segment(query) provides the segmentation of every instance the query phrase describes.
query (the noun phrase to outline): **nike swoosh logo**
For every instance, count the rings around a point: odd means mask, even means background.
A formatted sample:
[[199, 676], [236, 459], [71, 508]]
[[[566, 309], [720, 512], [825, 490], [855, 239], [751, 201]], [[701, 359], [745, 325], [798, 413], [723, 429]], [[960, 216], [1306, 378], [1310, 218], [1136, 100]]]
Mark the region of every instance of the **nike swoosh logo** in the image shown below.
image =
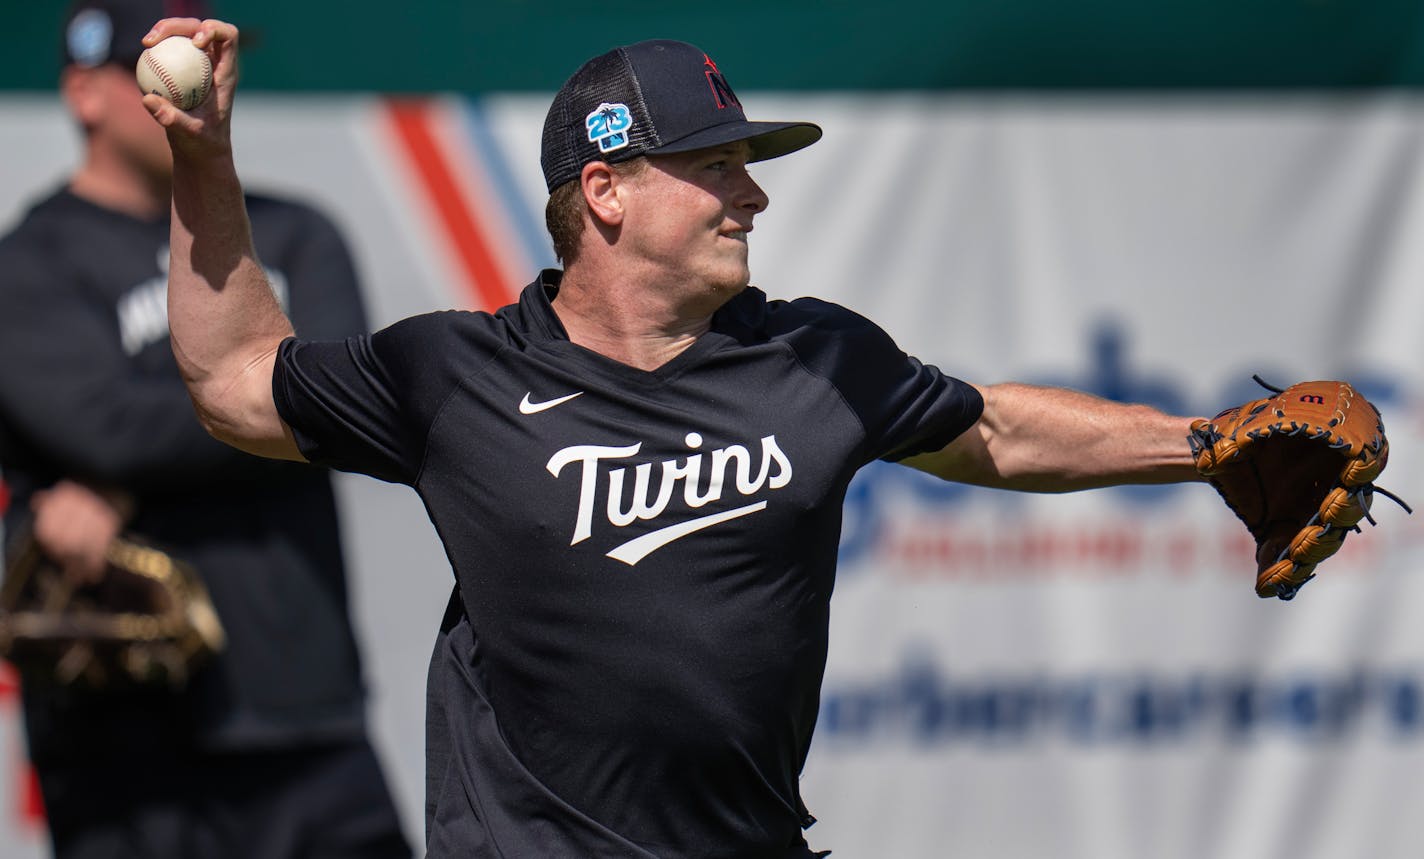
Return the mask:
[[530, 398], [533, 392], [526, 393], [518, 407], [520, 413], [524, 415], [532, 415], [558, 406], [581, 395], [584, 391], [579, 391], [572, 394], [550, 400], [539, 402], [532, 402]]
[[762, 501], [734, 509], [690, 520], [650, 532], [614, 548], [606, 556], [632, 566], [654, 551], [685, 536], [715, 525], [761, 511], [767, 507], [767, 502]]

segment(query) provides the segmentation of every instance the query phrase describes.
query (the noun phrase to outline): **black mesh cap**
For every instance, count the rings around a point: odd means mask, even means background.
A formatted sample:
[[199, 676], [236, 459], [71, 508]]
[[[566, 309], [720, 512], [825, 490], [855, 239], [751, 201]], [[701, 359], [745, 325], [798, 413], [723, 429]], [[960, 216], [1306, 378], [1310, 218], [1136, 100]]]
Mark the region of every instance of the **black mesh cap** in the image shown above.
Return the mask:
[[209, 4], [203, 0], [79, 0], [71, 3], [67, 11], [62, 50], [63, 62], [89, 68], [111, 63], [133, 68], [143, 50], [142, 39], [157, 21], [170, 17], [211, 18]]
[[805, 122], [748, 122], [738, 99], [712, 59], [696, 46], [677, 41], [653, 40], [615, 49], [588, 61], [573, 74], [555, 96], [543, 128], [541, 162], [548, 191], [578, 177], [584, 164], [597, 160], [614, 163], [649, 154], [671, 154], [742, 140], [750, 141], [752, 162], [792, 153], [817, 141], [823, 132], [817, 125]]

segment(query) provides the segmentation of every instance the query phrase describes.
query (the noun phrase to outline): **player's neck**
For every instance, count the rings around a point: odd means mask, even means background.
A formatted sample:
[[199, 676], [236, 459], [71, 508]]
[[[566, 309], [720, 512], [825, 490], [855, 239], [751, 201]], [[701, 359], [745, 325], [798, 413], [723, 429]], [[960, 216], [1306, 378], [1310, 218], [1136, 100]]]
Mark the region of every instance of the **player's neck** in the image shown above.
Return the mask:
[[72, 175], [68, 186], [72, 193], [99, 206], [121, 212], [142, 220], [156, 220], [168, 214], [170, 204], [171, 181], [161, 177], [150, 177], [135, 175], [130, 172], [106, 168], [102, 165], [88, 162]]
[[565, 275], [552, 305], [571, 341], [615, 361], [646, 371], [654, 370], [671, 360], [695, 342], [710, 326], [711, 310], [680, 308], [663, 301], [656, 291], [638, 288], [635, 280], [592, 281], [575, 269]]

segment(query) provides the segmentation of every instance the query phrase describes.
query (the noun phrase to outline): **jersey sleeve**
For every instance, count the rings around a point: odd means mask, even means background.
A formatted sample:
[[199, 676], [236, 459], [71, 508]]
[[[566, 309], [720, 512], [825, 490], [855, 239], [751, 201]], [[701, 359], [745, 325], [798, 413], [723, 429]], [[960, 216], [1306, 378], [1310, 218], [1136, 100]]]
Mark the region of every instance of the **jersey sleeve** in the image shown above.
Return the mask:
[[810, 298], [780, 304], [792, 324], [788, 337], [805, 367], [830, 381], [859, 419], [866, 432], [861, 451], [863, 463], [878, 459], [893, 461], [943, 448], [975, 423], [982, 414], [984, 404], [978, 389], [906, 354], [885, 331], [871, 321], [843, 307]]
[[307, 341], [289, 337], [279, 347], [273, 379], [273, 396], [279, 414], [292, 431], [300, 449], [310, 462], [340, 470], [366, 474], [390, 482], [414, 484], [423, 463], [428, 432], [441, 406], [461, 380], [477, 372], [500, 349], [487, 315], [448, 311], [409, 318], [368, 336], [351, 337], [340, 341]]

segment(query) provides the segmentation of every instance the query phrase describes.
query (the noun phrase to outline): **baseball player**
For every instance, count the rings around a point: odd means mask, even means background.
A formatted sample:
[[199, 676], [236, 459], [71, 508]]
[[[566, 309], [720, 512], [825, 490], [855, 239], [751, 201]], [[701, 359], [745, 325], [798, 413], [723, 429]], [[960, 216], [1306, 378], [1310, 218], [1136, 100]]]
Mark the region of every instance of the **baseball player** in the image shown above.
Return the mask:
[[176, 162], [170, 298], [175, 348], [198, 410], [214, 435], [252, 453], [328, 465], [410, 485], [420, 494], [445, 545], [458, 584], [429, 673], [427, 847], [430, 857], [807, 857], [810, 817], [797, 788], [816, 720], [843, 497], [855, 471], [875, 459], [893, 460], [950, 480], [1037, 492], [1199, 479], [1187, 441], [1192, 420], [1056, 388], [966, 384], [904, 354], [878, 326], [849, 310], [811, 298], [776, 301], [748, 285], [747, 250], [755, 220], [770, 202], [747, 165], [812, 145], [822, 132], [809, 122], [750, 122], [716, 62], [685, 42], [648, 41], [607, 52], [580, 66], [555, 97], [544, 126], [541, 161], [550, 196], [546, 219], [564, 268], [540, 273], [515, 303], [494, 313], [442, 312], [409, 318], [371, 336], [324, 343], [292, 334], [251, 247], [229, 137], [237, 31], [227, 22], [164, 20], [145, 41], [186, 33], [215, 59], [215, 94], [190, 113], [150, 95], [144, 102], [167, 131]]
[[[143, 36], [156, 18], [177, 6], [160, 0], [83, 0], [67, 16], [60, 92], [82, 135], [83, 160], [64, 184], [33, 204], [17, 227], [0, 241], [0, 466], [14, 497], [6, 518], [7, 533], [18, 534], [29, 520], [47, 553], [85, 575], [99, 575], [108, 542], [128, 529], [191, 563], [203, 577], [226, 631], [227, 648], [178, 693], [165, 687], [99, 690], [53, 685], [47, 676], [21, 676], [26, 735], [58, 859], [272, 859], [323, 856], [389, 858], [412, 855], [367, 734], [361, 667], [350, 619], [334, 495], [328, 473], [310, 466], [261, 460], [214, 442], [196, 421], [170, 347], [166, 303], [172, 160], [162, 132], [144, 110], [133, 72]], [[242, 201], [269, 280], [298, 329], [326, 339], [366, 331], [352, 260], [332, 222], [307, 206], [254, 194]]]

